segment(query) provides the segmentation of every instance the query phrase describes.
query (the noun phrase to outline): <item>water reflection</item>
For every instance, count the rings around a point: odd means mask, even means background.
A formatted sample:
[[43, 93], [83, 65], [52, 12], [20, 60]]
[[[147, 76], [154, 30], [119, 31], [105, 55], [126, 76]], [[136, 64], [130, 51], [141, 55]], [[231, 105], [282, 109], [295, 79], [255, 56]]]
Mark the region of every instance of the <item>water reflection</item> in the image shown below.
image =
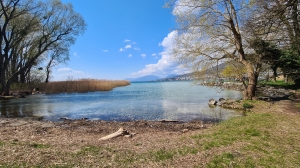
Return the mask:
[[65, 94], [47, 95], [32, 95], [24, 99], [2, 100], [0, 105], [1, 115], [5, 116], [24, 117], [43, 117], [46, 119], [55, 121], [62, 117], [66, 117], [76, 119], [82, 118], [123, 121], [126, 120], [179, 120], [188, 121], [196, 119], [207, 120], [205, 119], [216, 120], [224, 120], [234, 116], [241, 115], [241, 113], [231, 110], [218, 107], [211, 108], [206, 104], [210, 98], [220, 99], [220, 97], [229, 98], [239, 98], [242, 96], [240, 92], [234, 91], [228, 91], [218, 92], [211, 88], [203, 86], [195, 86], [190, 82], [155, 82], [151, 83], [134, 83], [126, 87], [117, 88], [108, 92], [102, 92]]

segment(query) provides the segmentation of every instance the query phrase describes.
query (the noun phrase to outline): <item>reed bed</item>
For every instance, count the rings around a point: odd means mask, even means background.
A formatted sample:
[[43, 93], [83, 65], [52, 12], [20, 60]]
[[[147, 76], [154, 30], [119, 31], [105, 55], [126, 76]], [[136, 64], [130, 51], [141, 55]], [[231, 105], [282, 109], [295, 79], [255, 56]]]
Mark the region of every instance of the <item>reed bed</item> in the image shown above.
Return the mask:
[[80, 79], [82, 80], [66, 81], [62, 81], [52, 82], [45, 84], [40, 84], [39, 89], [41, 91], [45, 92], [49, 94], [62, 93], [69, 93], [80, 92], [78, 93], [86, 92], [105, 91], [109, 91], [116, 87], [118, 87], [130, 85], [130, 82], [125, 80], [106, 80], [86, 79]]

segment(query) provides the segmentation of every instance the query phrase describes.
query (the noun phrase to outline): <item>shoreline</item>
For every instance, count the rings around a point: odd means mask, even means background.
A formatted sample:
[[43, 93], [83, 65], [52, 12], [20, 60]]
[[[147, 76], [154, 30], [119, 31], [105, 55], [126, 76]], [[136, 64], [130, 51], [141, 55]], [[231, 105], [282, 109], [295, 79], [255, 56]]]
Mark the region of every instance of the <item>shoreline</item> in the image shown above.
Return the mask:
[[[220, 164], [228, 165], [227, 160], [231, 161], [235, 165], [247, 166], [250, 162], [260, 168], [265, 163], [273, 167], [281, 165], [285, 167], [293, 167], [297, 164], [300, 157], [300, 148], [298, 140], [300, 135], [296, 129], [300, 123], [300, 94], [298, 90], [295, 100], [283, 100], [272, 102], [256, 101], [254, 108], [243, 117], [236, 117], [217, 124], [193, 121], [185, 123], [142, 121], [118, 122], [79, 120], [69, 120], [58, 122], [32, 120], [27, 118], [0, 118], [0, 167], [193, 167], [197, 166], [204, 167], [215, 162], [220, 157]], [[128, 135], [120, 136], [106, 140], [100, 139], [121, 129], [128, 131]], [[288, 161], [266, 162], [270, 158], [283, 158]]]
[[155, 121], [143, 120], [121, 121], [112, 121], [98, 120], [76, 119], [69, 119], [57, 121], [43, 120], [38, 118], [30, 117], [13, 117], [15, 118], [0, 117], [0, 125], [5, 126], [18, 126], [29, 125], [33, 123], [36, 125], [51, 127], [59, 127], [66, 124], [72, 125], [74, 127], [79, 127], [82, 125], [88, 125], [90, 126], [95, 125], [95, 127], [100, 126], [98, 125], [105, 126], [103, 125], [111, 126], [115, 128], [120, 127], [125, 127], [132, 128], [136, 129], [136, 127], [143, 128], [155, 129], [159, 130], [180, 131], [184, 129], [190, 128], [190, 130], [194, 130], [207, 128], [221, 121], [213, 122], [215, 121], [202, 121], [198, 120], [188, 121], [166, 120]]

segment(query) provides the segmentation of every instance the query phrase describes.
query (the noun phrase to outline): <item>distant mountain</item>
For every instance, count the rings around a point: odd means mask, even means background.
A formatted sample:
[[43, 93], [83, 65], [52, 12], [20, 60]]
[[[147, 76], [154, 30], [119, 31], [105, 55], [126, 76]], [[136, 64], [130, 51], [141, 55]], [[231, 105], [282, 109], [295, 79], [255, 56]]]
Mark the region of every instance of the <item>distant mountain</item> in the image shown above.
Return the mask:
[[189, 81], [193, 80], [193, 75], [192, 73], [188, 73], [188, 74], [177, 75], [173, 74], [175, 75], [169, 75], [165, 78], [163, 78], [158, 80], [156, 80], [161, 82], [168, 81]]
[[166, 78], [173, 78], [180, 75], [176, 74], [171, 74], [165, 77]]
[[146, 76], [135, 78], [129, 78], [125, 79], [128, 80], [131, 82], [141, 82], [152, 81], [156, 81], [160, 79], [160, 77], [152, 75], [148, 75]]
[[[186, 74], [179, 75], [171, 74], [173, 75], [168, 75], [167, 77], [159, 79], [158, 81], [189, 81], [194, 80], [193, 73], [188, 73]], [[221, 73], [221, 71], [225, 68], [228, 63], [227, 61], [226, 63], [222, 63], [217, 66], [215, 66], [206, 70], [205, 74], [208, 75], [215, 75], [217, 71], [220, 73]]]

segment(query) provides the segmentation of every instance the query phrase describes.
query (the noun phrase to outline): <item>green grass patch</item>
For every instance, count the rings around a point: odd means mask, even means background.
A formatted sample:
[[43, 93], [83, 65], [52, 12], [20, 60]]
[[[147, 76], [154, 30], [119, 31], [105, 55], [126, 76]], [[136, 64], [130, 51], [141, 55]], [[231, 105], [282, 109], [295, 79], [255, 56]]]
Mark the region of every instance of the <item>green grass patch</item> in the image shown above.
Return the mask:
[[297, 87], [293, 82], [285, 83], [285, 81], [283, 80], [277, 80], [276, 82], [272, 81], [267, 81], [269, 82], [264, 81], [260, 81], [259, 84], [264, 85], [275, 87], [278, 87], [288, 89], [296, 89]]
[[2, 164], [0, 161], [0, 168], [19, 168], [28, 167], [28, 165], [27, 167], [25, 163], [23, 164], [16, 164], [16, 163], [9, 165], [11, 164]]
[[152, 160], [156, 162], [159, 162], [173, 159], [181, 156], [185, 156], [189, 154], [195, 155], [196, 154], [199, 152], [199, 148], [195, 147], [186, 146], [182, 146], [175, 149], [162, 149], [155, 151], [151, 151], [147, 153], [140, 155], [139, 159], [140, 158], [142, 158], [148, 160]]
[[200, 151], [197, 149], [198, 148], [185, 146], [183, 147], [178, 149], [177, 151], [179, 155], [184, 156], [188, 154], [196, 154]]
[[231, 153], [223, 153], [223, 154], [215, 156], [207, 166], [208, 168], [225, 167], [229, 167], [236, 166], [233, 161], [234, 159], [234, 155]]
[[170, 151], [163, 149], [161, 149], [157, 151], [152, 153], [152, 157], [153, 156], [155, 161], [157, 162], [164, 161], [169, 159], [173, 159], [173, 158], [175, 154], [175, 153], [174, 151]]
[[100, 151], [109, 151], [110, 153], [110, 149], [108, 148], [106, 149], [101, 147], [93, 146], [85, 146], [87, 147], [83, 147], [78, 153], [75, 154], [78, 155], [88, 155], [86, 154], [94, 155], [98, 155]]
[[293, 127], [300, 122], [300, 117], [287, 116], [283, 114], [267, 113], [251, 113], [244, 117], [236, 117], [220, 123], [210, 131], [204, 134], [191, 136], [196, 142], [201, 149], [208, 152], [214, 149], [224, 150], [224, 152], [220, 154], [216, 154], [211, 158], [207, 164], [207, 167], [294, 167], [300, 164], [300, 143], [296, 140], [300, 138], [300, 132]]
[[5, 144], [5, 143], [0, 141], [0, 147], [4, 146]]
[[248, 136], [260, 136], [261, 134], [262, 133], [258, 130], [254, 128], [247, 128], [246, 130], [245, 128], [244, 134]]
[[[268, 114], [249, 114], [249, 116], [243, 117], [237, 117], [223, 122], [216, 126], [216, 131], [210, 134], [204, 135], [196, 135], [191, 137], [195, 139], [200, 141], [199, 146], [206, 150], [212, 149], [212, 148], [216, 147], [227, 146], [233, 144], [234, 142], [241, 141], [246, 141], [256, 137], [264, 139], [267, 139], [269, 136], [268, 132], [264, 131], [263, 128], [272, 126], [272, 123], [268, 122], [272, 117]], [[260, 121], [261, 127], [257, 127], [256, 123]]]
[[37, 149], [50, 148], [50, 145], [41, 144], [35, 143], [28, 145], [30, 146]]
[[249, 109], [254, 107], [254, 105], [246, 102], [243, 104], [243, 108]]

